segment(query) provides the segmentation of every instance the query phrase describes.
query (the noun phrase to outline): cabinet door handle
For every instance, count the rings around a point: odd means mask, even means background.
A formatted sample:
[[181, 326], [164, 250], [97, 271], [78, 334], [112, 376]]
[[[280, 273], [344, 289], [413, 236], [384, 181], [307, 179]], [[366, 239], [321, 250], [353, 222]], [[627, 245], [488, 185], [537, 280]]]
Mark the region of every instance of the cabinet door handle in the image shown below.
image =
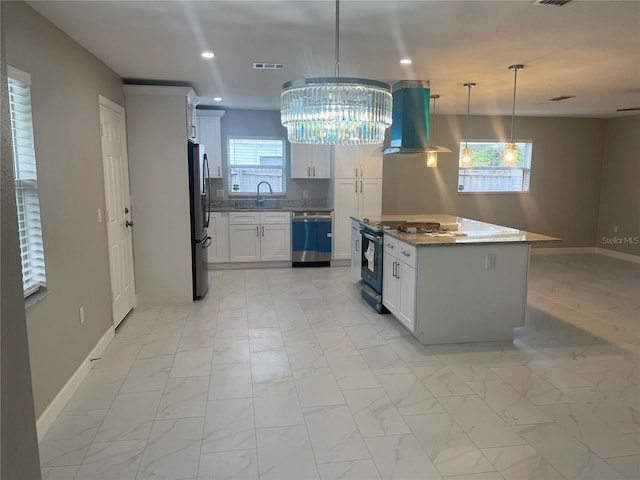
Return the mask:
[[364, 192], [363, 191], [363, 182], [364, 181], [360, 180], [360, 193]]
[[265, 229], [264, 231], [265, 227], [263, 226], [261, 227], [262, 233], [262, 237], [264, 237]]
[[314, 165], [313, 170], [313, 177], [317, 176], [316, 175], [316, 170]]
[[195, 125], [192, 125], [191, 128], [191, 138], [196, 138], [196, 129]]
[[411, 255], [411, 254], [404, 250], [402, 250], [401, 253], [407, 257], [410, 257]]
[[260, 227], [256, 226], [256, 236], [259, 237], [259, 228]]
[[221, 166], [219, 166], [217, 167], [218, 173], [218, 177], [221, 177]]
[[358, 177], [358, 167], [356, 164], [355, 169], [355, 176]]
[[356, 181], [355, 179], [355, 193], [359, 192], [358, 191], [357, 179]]
[[394, 249], [395, 247], [394, 245], [387, 243], [386, 246], [387, 248]]
[[359, 240], [356, 240], [356, 251], [360, 251], [359, 242]]
[[311, 167], [308, 167], [308, 177], [311, 177]]

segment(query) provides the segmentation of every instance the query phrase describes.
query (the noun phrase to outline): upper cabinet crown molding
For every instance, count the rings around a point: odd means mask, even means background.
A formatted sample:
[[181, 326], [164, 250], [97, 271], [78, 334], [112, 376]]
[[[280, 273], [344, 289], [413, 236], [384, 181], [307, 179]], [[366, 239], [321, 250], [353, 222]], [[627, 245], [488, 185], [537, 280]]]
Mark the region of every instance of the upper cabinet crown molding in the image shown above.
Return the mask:
[[144, 85], [124, 84], [123, 86], [125, 94], [135, 94], [158, 95], [178, 95], [186, 97], [190, 99], [190, 101], [197, 101], [199, 104], [199, 100], [192, 87], [176, 86], [152, 85]]

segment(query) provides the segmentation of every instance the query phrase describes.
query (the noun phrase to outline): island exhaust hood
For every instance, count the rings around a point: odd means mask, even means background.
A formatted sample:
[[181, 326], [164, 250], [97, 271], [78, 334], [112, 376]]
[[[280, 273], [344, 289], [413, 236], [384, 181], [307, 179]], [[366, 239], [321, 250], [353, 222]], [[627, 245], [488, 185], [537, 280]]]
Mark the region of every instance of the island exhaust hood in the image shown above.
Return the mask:
[[444, 147], [430, 145], [430, 122], [429, 116], [430, 94], [429, 82], [424, 80], [404, 80], [396, 83], [392, 86], [393, 104], [391, 134], [390, 145], [382, 150], [384, 155], [396, 154], [417, 154], [431, 152], [452, 152]]

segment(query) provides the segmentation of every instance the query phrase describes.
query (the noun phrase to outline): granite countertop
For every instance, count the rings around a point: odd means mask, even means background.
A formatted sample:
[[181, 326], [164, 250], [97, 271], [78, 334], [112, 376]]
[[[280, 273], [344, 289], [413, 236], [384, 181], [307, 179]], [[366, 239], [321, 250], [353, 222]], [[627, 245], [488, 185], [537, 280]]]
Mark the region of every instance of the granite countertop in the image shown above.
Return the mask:
[[[430, 214], [426, 215], [384, 215], [380, 217], [369, 217], [369, 222], [402, 221], [434, 221], [450, 227], [457, 223], [457, 232], [467, 235], [454, 234], [454, 228], [447, 228], [452, 231], [438, 234], [401, 232], [395, 229], [385, 229], [384, 234], [398, 239], [417, 247], [426, 246], [436, 246], [480, 244], [538, 243], [547, 242], [557, 242], [561, 239], [545, 235], [460, 217], [440, 214]], [[352, 219], [362, 222], [364, 218], [351, 217]]]

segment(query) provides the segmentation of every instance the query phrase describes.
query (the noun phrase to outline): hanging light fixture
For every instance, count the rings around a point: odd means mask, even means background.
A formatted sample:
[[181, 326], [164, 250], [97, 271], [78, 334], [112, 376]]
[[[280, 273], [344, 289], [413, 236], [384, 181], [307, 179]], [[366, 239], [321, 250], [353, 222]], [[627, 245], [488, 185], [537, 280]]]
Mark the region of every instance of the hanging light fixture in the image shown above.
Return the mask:
[[465, 123], [465, 148], [463, 149], [461, 163], [462, 167], [468, 168], [472, 166], [472, 161], [471, 152], [468, 146], [468, 127], [470, 107], [470, 93], [472, 88], [476, 87], [476, 83], [465, 83], [464, 87], [468, 89], [468, 94], [467, 115]]
[[336, 0], [335, 29], [335, 77], [323, 77], [294, 80], [283, 84], [281, 96], [281, 124], [287, 128], [288, 139], [292, 143], [344, 145], [378, 144], [383, 142], [386, 128], [392, 124], [392, 98], [390, 84], [380, 81], [339, 76], [339, 0]]
[[[436, 146], [431, 144], [429, 140], [429, 144], [426, 149], [427, 153], [426, 166], [433, 168], [437, 167], [438, 163], [437, 156], [438, 152], [450, 152], [452, 151], [444, 147]], [[441, 95], [430, 95], [430, 97], [433, 101], [432, 118], [435, 114], [436, 108], [436, 101]], [[434, 127], [432, 122], [431, 133], [430, 141], [433, 136]]]
[[504, 157], [504, 161], [505, 165], [513, 165], [517, 164], [518, 154], [517, 149], [517, 145], [513, 139], [514, 125], [516, 94], [517, 76], [517, 72], [523, 69], [524, 65], [519, 64], [509, 66], [509, 70], [514, 72], [513, 106], [512, 111], [511, 127], [511, 131], [510, 142], [505, 146]]

